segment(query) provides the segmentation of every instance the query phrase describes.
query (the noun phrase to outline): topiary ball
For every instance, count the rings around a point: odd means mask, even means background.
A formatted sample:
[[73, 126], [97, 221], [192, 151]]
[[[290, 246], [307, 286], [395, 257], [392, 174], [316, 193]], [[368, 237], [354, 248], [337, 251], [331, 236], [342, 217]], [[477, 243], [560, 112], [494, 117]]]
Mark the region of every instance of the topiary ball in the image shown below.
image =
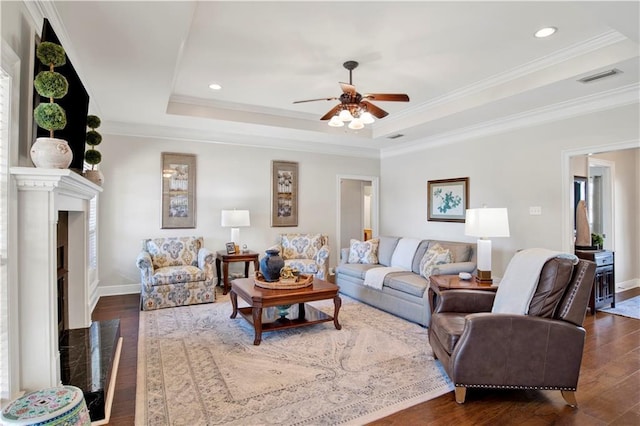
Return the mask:
[[95, 115], [88, 115], [87, 118], [87, 126], [93, 129], [94, 129], [98, 128], [101, 124], [101, 121], [99, 117]]
[[63, 65], [66, 63], [66, 56], [63, 47], [55, 43], [49, 42], [41, 42], [37, 48], [36, 54], [39, 60], [44, 64], [48, 66], [53, 65], [55, 67]]
[[102, 138], [101, 134], [94, 130], [91, 130], [87, 132], [86, 137], [86, 142], [87, 144], [92, 146], [96, 146], [100, 144], [102, 140]]
[[87, 163], [92, 165], [96, 165], [100, 163], [102, 158], [101, 154], [98, 150], [90, 149], [85, 152], [84, 158]]
[[35, 77], [34, 86], [39, 95], [49, 98], [53, 98], [58, 99], [64, 97], [68, 91], [68, 80], [62, 75], [60, 73], [48, 71], [42, 71]]
[[41, 103], [34, 109], [34, 118], [37, 124], [42, 128], [48, 130], [62, 130], [66, 125], [66, 114], [63, 108], [59, 105], [55, 103]]

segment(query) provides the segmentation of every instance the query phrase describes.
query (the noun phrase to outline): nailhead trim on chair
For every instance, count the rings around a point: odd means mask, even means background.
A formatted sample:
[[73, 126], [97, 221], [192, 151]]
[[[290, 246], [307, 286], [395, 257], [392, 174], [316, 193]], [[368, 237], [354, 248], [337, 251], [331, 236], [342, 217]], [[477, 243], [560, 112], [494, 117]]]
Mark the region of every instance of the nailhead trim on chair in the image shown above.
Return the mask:
[[455, 386], [458, 386], [472, 388], [487, 388], [510, 389], [528, 389], [551, 390], [557, 390], [576, 391], [577, 388], [573, 387], [566, 387], [544, 386], [532, 386], [510, 385], [497, 385], [479, 384], [471, 385], [459, 383], [456, 383]]

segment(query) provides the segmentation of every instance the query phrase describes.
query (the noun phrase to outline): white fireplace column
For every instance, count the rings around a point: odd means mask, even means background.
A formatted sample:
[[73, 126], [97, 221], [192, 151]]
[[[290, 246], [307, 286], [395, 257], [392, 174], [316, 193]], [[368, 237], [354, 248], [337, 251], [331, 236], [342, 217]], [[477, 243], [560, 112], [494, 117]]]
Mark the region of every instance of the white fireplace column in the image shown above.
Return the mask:
[[67, 169], [49, 169], [17, 167], [9, 169], [18, 189], [18, 288], [20, 359], [20, 388], [27, 391], [60, 385], [60, 357], [58, 344], [57, 279], [57, 257], [56, 242], [58, 211], [69, 211], [68, 285], [69, 289], [69, 328], [82, 328], [90, 326], [91, 318], [89, 295], [88, 252], [88, 224], [89, 202], [100, 193], [103, 189], [78, 174]]

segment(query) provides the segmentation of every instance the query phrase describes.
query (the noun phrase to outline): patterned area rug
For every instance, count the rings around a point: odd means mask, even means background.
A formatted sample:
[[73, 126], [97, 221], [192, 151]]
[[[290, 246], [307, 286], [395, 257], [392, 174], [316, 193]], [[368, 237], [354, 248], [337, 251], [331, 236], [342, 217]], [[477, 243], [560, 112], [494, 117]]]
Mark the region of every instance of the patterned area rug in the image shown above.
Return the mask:
[[621, 302], [616, 302], [616, 308], [610, 308], [612, 307], [597, 309], [600, 311], [607, 313], [615, 314], [637, 319], [640, 319], [640, 296], [635, 296], [635, 297], [625, 300]]
[[[439, 363], [434, 361], [426, 329], [342, 296], [343, 302], [339, 315], [342, 330], [336, 330], [332, 322], [294, 329], [264, 333], [259, 347], [252, 344], [254, 335], [252, 326], [242, 318], [230, 319], [231, 305], [228, 299], [211, 304], [165, 309], [140, 313], [136, 410], [136, 425], [249, 425], [362, 424], [452, 391], [453, 387]], [[332, 301], [313, 302], [317, 308], [333, 314]]]

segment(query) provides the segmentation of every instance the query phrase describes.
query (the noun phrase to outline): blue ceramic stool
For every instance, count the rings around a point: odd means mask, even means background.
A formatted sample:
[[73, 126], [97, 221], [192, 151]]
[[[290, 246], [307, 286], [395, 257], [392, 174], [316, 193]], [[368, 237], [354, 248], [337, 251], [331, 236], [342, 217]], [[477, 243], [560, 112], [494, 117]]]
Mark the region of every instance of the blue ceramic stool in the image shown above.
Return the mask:
[[28, 393], [12, 402], [2, 410], [0, 417], [2, 424], [15, 425], [45, 425], [49, 426], [58, 425], [78, 425], [87, 426], [91, 424], [89, 413], [84, 398], [82, 390], [73, 386], [66, 385], [61, 387], [49, 388]]

